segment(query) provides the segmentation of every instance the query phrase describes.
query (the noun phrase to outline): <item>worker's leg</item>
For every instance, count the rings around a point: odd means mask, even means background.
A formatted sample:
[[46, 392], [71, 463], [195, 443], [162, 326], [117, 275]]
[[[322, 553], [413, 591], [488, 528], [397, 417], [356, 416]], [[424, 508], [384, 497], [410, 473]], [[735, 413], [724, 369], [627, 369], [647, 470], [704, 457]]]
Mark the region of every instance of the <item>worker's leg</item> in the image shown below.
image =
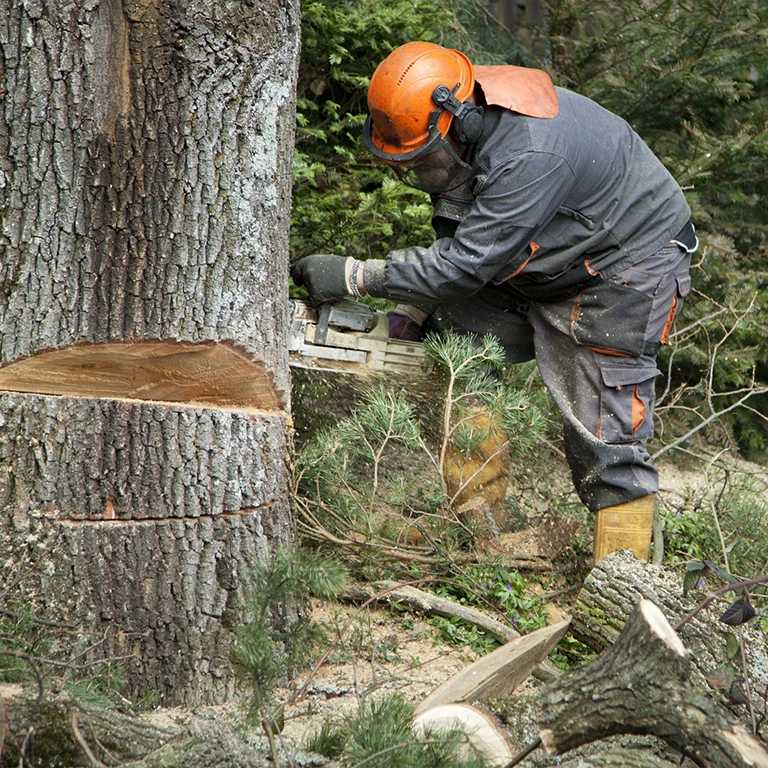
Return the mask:
[[[661, 373], [656, 366], [656, 351], [665, 338], [688, 290], [690, 256], [675, 246], [663, 249], [629, 269], [570, 300], [551, 304], [537, 303], [530, 306], [528, 318], [534, 328], [537, 361], [544, 380], [563, 415], [566, 452], [574, 483], [581, 500], [594, 512], [633, 503], [617, 511], [617, 520], [630, 523], [629, 516], [633, 508], [640, 508], [642, 535], [650, 540], [653, 496], [658, 488], [658, 474], [649, 457], [645, 443], [653, 434], [653, 394], [655, 377]], [[637, 501], [647, 498], [645, 505]]]

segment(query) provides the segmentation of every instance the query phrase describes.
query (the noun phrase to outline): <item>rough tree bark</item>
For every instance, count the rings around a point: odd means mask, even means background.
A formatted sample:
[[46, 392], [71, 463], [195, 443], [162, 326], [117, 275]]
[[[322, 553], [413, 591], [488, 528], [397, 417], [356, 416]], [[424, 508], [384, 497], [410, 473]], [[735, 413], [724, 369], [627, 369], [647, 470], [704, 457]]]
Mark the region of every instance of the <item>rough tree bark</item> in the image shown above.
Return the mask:
[[63, 693], [40, 702], [22, 695], [14, 697], [6, 704], [7, 736], [0, 758], [2, 768], [19, 766], [25, 734], [33, 732], [34, 762], [35, 766], [93, 766], [119, 765], [123, 768], [183, 768], [192, 764], [198, 768], [266, 768], [272, 764], [257, 745], [250, 744], [231, 722], [202, 707], [184, 726], [174, 723], [156, 724], [141, 718], [124, 714], [92, 702], [77, 701]]
[[568, 673], [545, 690], [540, 724], [542, 741], [550, 754], [559, 755], [583, 744], [615, 734], [630, 733], [656, 735], [700, 765], [721, 768], [741, 766], [768, 768], [768, 752], [731, 713], [711, 698], [699, 692], [691, 678], [691, 663], [685, 647], [659, 608], [649, 600], [642, 599], [630, 615], [616, 643], [608, 650], [589, 663]]
[[[697, 588], [684, 597], [681, 574], [639, 561], [627, 552], [617, 552], [597, 563], [583, 585], [571, 625], [572, 633], [599, 653], [612, 646], [637, 603], [645, 597], [658, 605], [673, 626], [687, 616], [708, 594]], [[696, 615], [679, 630], [679, 635], [689, 652], [693, 680], [700, 690], [709, 692], [723, 704], [730, 705], [727, 670], [733, 669], [739, 677], [743, 673], [738, 630], [717, 620], [736, 597], [731, 592]], [[757, 716], [761, 718], [766, 714], [766, 691], [768, 687], [768, 648], [763, 631], [753, 622], [741, 627], [741, 637]], [[741, 716], [743, 724], [752, 726], [749, 708], [741, 704], [733, 709]]]
[[[721, 598], [691, 618], [691, 613], [707, 595], [698, 589], [683, 597], [681, 574], [640, 561], [628, 552], [615, 552], [596, 564], [584, 583], [571, 623], [572, 634], [589, 643], [600, 654], [593, 660], [550, 683], [540, 693], [522, 692], [493, 704], [493, 709], [514, 736], [513, 745], [520, 752], [540, 734], [553, 753], [536, 750], [524, 763], [542, 767], [556, 765], [584, 768], [614, 765], [768, 765], [768, 749], [763, 732], [768, 661], [764, 633], [752, 622], [741, 627], [758, 730], [758, 738], [751, 738], [753, 722], [749, 706], [728, 699], [723, 668], [730, 665], [741, 675], [740, 656], [735, 640], [741, 633], [717, 620], [733, 599]], [[681, 753], [696, 756], [680, 763]], [[685, 618], [687, 622], [678, 630], [671, 629]], [[626, 734], [656, 734], [657, 738]], [[633, 743], [638, 739], [648, 739], [645, 744]], [[649, 615], [647, 602], [654, 602]]]
[[130, 679], [139, 690], [160, 692], [167, 704], [207, 702], [231, 694], [231, 625], [241, 620], [241, 598], [250, 565], [290, 539], [287, 467], [290, 421], [287, 352], [287, 241], [299, 20], [296, 0], [207, 0], [153, 4], [135, 0], [94, 0], [85, 3], [0, 0], [0, 547], [0, 584], [14, 586], [4, 599], [25, 600], [49, 618], [77, 622], [103, 641], [97, 653], [125, 656]]

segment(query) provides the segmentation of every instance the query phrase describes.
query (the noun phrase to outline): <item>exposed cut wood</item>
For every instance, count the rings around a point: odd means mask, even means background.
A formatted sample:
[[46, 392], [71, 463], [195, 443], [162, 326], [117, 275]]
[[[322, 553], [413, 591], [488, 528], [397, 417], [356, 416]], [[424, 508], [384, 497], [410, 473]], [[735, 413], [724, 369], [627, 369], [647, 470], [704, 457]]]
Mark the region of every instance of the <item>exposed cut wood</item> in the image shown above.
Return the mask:
[[[458, 730], [464, 733], [470, 745], [484, 756], [491, 766], [504, 767], [514, 756], [507, 737], [495, 718], [479, 708], [464, 704], [447, 704], [432, 708], [416, 717], [413, 724], [414, 731], [421, 736], [431, 731], [438, 733]], [[471, 749], [465, 749], [463, 754], [471, 754]]]
[[475, 662], [444, 683], [418, 705], [417, 713], [425, 712], [429, 709], [453, 702], [470, 701], [486, 698], [508, 696], [532, 673], [533, 669], [543, 661], [569, 628], [570, 619], [556, 625], [545, 627], [529, 634], [515, 639]]
[[234, 409], [274, 410], [280, 407], [283, 394], [276, 391], [272, 377], [261, 362], [238, 350], [233, 344], [208, 342], [195, 344], [170, 340], [115, 342], [96, 344], [82, 344], [58, 350], [40, 353], [0, 368], [0, 390], [40, 394], [145, 400]]

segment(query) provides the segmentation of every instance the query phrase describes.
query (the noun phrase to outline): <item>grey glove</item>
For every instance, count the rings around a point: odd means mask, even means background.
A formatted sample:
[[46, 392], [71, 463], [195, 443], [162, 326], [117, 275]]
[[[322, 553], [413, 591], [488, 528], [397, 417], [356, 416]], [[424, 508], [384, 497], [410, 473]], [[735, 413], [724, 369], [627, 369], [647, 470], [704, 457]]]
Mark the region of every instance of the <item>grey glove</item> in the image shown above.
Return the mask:
[[307, 287], [310, 305], [316, 306], [324, 302], [335, 301], [350, 295], [360, 295], [352, 287], [350, 283], [355, 262], [354, 258], [327, 254], [314, 254], [304, 258], [296, 264], [291, 266], [290, 273], [295, 285]]

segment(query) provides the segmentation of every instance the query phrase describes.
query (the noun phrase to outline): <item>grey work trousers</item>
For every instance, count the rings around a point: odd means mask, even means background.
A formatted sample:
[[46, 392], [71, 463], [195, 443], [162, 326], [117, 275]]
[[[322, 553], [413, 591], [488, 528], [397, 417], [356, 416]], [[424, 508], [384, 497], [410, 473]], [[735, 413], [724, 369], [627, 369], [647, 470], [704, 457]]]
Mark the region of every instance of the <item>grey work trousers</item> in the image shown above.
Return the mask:
[[673, 243], [623, 271], [570, 299], [555, 302], [517, 301], [497, 288], [483, 290], [472, 298], [440, 306], [432, 316], [436, 326], [474, 334], [495, 333], [503, 345], [509, 362], [522, 362], [535, 358], [543, 380], [563, 415], [566, 454], [575, 487], [582, 501], [592, 512], [657, 492], [659, 474], [651, 462], [645, 443], [653, 434], [653, 408], [655, 377], [660, 375], [655, 358], [690, 288], [690, 254]]

